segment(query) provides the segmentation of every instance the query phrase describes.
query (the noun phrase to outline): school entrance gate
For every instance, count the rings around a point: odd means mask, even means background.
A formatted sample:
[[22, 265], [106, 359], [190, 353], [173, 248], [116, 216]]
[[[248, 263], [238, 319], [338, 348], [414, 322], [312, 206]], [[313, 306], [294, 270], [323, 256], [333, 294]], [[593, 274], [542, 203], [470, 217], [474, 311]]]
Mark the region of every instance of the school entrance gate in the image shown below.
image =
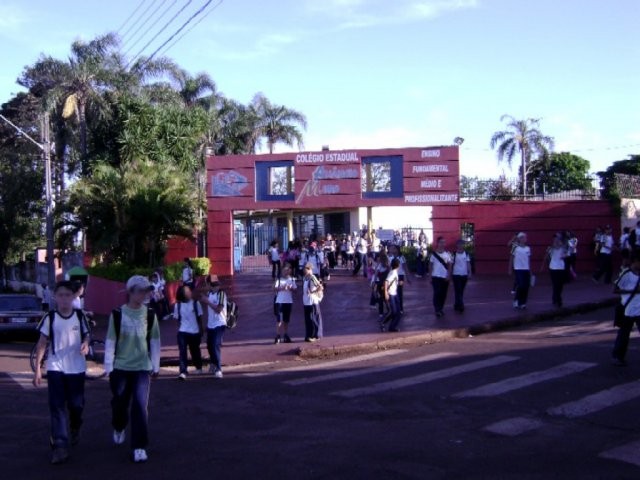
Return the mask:
[[[459, 205], [459, 151], [457, 146], [419, 148], [329, 151], [255, 155], [210, 156], [207, 160], [208, 180], [208, 255], [212, 262], [212, 273], [225, 276], [246, 270], [248, 258], [255, 258], [255, 268], [264, 268], [268, 263], [264, 253], [273, 239], [277, 238], [282, 246], [297, 236], [349, 233], [360, 229], [363, 222], [371, 230], [378, 226], [374, 224], [374, 210], [382, 211], [381, 207], [395, 207], [395, 217], [407, 207], [416, 207], [414, 226], [431, 224], [427, 207], [439, 205]], [[360, 211], [365, 211], [366, 223], [361, 221]], [[398, 229], [406, 225], [393, 225]], [[454, 235], [459, 236], [459, 228]]]

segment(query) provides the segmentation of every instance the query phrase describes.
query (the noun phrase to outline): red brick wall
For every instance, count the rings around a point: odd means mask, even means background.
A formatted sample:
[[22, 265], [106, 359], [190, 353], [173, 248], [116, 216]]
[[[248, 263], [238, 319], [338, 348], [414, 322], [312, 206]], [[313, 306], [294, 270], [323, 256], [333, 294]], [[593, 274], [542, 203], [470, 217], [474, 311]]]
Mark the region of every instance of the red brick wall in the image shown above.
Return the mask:
[[167, 250], [164, 261], [164, 265], [181, 262], [186, 258], [193, 258], [197, 256], [197, 246], [195, 238], [173, 237], [167, 241]]
[[537, 271], [540, 267], [545, 252], [554, 233], [561, 230], [569, 230], [574, 232], [579, 240], [577, 268], [578, 272], [588, 272], [594, 268], [594, 261], [591, 245], [593, 234], [597, 227], [608, 224], [612, 226], [617, 242], [621, 228], [619, 216], [615, 215], [609, 203], [605, 201], [532, 202], [521, 201], [507, 201], [503, 202], [469, 202], [454, 206], [433, 206], [433, 216], [434, 237], [445, 236], [451, 249], [460, 234], [460, 225], [465, 222], [473, 223], [475, 227], [475, 256], [476, 272], [486, 274], [502, 274], [507, 272], [509, 254], [508, 241], [516, 232], [523, 231], [528, 233], [530, 245], [532, 249], [532, 268]]
[[233, 275], [233, 224], [232, 211], [228, 210], [209, 210], [208, 215], [208, 236], [207, 255], [211, 262], [211, 273], [222, 276], [228, 276]]

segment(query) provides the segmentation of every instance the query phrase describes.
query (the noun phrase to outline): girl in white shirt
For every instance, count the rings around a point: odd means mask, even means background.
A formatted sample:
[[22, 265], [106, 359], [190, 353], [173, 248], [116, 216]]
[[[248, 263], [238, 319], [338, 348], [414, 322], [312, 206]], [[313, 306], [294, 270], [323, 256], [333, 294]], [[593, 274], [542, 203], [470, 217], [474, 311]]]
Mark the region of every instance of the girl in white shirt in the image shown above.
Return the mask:
[[282, 343], [292, 343], [288, 333], [288, 328], [291, 314], [293, 299], [292, 293], [297, 289], [297, 285], [292, 275], [292, 267], [287, 262], [282, 270], [283, 276], [276, 280], [274, 287], [276, 293], [275, 304], [275, 309], [278, 313], [277, 322], [277, 334], [275, 338], [275, 344]]
[[452, 266], [452, 277], [455, 295], [454, 308], [455, 311], [460, 313], [464, 312], [464, 292], [467, 282], [471, 275], [471, 266], [469, 254], [464, 249], [465, 242], [459, 239], [456, 244], [456, 251], [453, 255]]
[[554, 306], [562, 307], [562, 292], [566, 278], [565, 259], [567, 256], [567, 247], [563, 241], [562, 235], [558, 233], [553, 237], [552, 244], [547, 250], [541, 269], [541, 272], [547, 264], [550, 273], [552, 285], [552, 302]]
[[303, 293], [302, 297], [303, 301], [305, 320], [305, 342], [314, 342], [323, 335], [322, 318], [319, 304], [319, 300], [316, 294], [320, 292], [323, 288], [319, 281], [313, 274], [313, 267], [311, 263], [306, 263], [304, 268]]
[[203, 364], [200, 346], [203, 331], [202, 324], [203, 309], [200, 302], [194, 300], [191, 289], [187, 286], [182, 286], [178, 288], [176, 296], [177, 301], [174, 307], [173, 318], [179, 322], [179, 327], [177, 336], [177, 340], [179, 352], [179, 380], [186, 380], [187, 376], [188, 363], [187, 350], [188, 348], [197, 374], [201, 374]]
[[525, 309], [528, 298], [528, 295], [531, 282], [530, 261], [531, 252], [530, 248], [527, 244], [527, 235], [521, 231], [516, 237], [516, 244], [513, 246], [509, 264], [509, 273], [515, 275], [516, 289], [514, 303], [514, 308]]
[[435, 249], [431, 254], [429, 262], [429, 273], [432, 277], [433, 295], [433, 302], [437, 318], [445, 315], [443, 310], [446, 300], [451, 272], [451, 267], [452, 259], [450, 253], [445, 251], [446, 240], [440, 236], [437, 240]]

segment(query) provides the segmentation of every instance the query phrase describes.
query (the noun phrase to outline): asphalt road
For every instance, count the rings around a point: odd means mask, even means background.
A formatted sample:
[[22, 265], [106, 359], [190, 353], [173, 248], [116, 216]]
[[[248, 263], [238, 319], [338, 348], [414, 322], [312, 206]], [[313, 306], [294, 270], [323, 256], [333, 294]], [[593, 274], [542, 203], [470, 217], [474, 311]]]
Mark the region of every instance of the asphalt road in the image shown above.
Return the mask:
[[614, 367], [609, 360], [614, 333], [607, 310], [488, 335], [411, 348], [318, 362], [285, 362], [228, 368], [222, 381], [206, 375], [178, 383], [175, 370], [166, 368], [151, 388], [151, 441], [148, 464], [134, 465], [128, 459], [128, 449], [111, 445], [108, 383], [99, 380], [86, 383], [87, 404], [82, 438], [69, 464], [53, 467], [48, 464], [48, 418], [46, 390], [29, 387], [29, 375], [25, 373], [28, 344], [0, 343], [0, 423], [0, 460], [4, 478], [114, 479], [123, 474], [135, 474], [137, 478], [308, 479], [458, 479], [640, 478], [640, 417], [633, 408], [640, 403], [640, 342], [634, 333], [628, 357], [629, 367]]

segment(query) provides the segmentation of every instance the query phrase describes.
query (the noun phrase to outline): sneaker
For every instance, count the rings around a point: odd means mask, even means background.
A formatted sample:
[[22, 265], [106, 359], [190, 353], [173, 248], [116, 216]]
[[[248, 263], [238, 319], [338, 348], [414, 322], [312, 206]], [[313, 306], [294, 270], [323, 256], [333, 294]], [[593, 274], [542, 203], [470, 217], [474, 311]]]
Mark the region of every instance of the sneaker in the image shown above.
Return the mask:
[[77, 429], [71, 429], [70, 436], [70, 441], [71, 445], [77, 445], [79, 442], [79, 430]]
[[281, 338], [279, 335], [275, 337], [275, 339], [274, 344], [278, 344], [281, 343]]
[[187, 375], [184, 373], [180, 373], [178, 377], [179, 380], [184, 381], [187, 379]]
[[114, 430], [113, 435], [113, 440], [114, 444], [119, 445], [123, 444], [125, 442], [126, 436], [125, 430], [120, 431]]
[[286, 334], [285, 333], [283, 342], [286, 343], [292, 343], [292, 341], [290, 337]]
[[69, 459], [69, 453], [67, 448], [57, 447], [53, 449], [51, 456], [51, 464], [61, 464], [65, 462]]
[[216, 370], [214, 374], [214, 377], [219, 379], [223, 378], [223, 374], [221, 370]]
[[210, 374], [214, 374], [216, 371], [216, 369], [214, 365], [212, 363], [209, 367], [208, 371]]
[[314, 342], [317, 340], [314, 338], [305, 338], [305, 342]]
[[516, 309], [519, 307], [518, 302], [519, 301], [514, 301], [513, 304], [513, 308], [517, 308]]
[[133, 461], [136, 463], [140, 463], [145, 462], [148, 460], [148, 456], [145, 449], [135, 449], [133, 453]]

